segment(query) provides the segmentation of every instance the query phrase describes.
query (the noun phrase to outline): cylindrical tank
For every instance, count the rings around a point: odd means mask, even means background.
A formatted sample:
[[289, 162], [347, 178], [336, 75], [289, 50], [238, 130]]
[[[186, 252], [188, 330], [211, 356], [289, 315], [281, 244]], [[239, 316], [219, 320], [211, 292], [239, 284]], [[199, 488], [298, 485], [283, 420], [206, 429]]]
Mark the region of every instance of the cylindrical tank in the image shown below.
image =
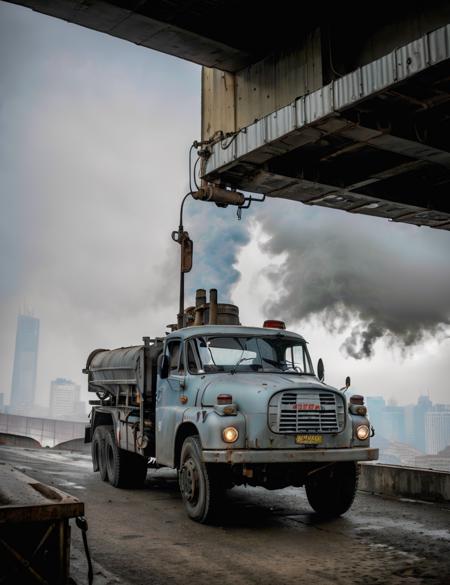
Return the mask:
[[[150, 346], [134, 346], [109, 350], [99, 349], [95, 350], [89, 355], [84, 372], [88, 374], [88, 390], [94, 392], [108, 392], [115, 395], [128, 391], [130, 387], [135, 388], [142, 394], [146, 391], [150, 394], [155, 372], [157, 357], [162, 349], [162, 343], [158, 342]], [[148, 351], [147, 360], [143, 352]]]
[[[217, 303], [217, 318], [215, 324], [222, 325], [240, 325], [239, 316], [239, 310], [236, 305], [221, 303]], [[210, 322], [209, 318], [210, 310], [209, 302], [204, 313], [204, 324], [208, 324]]]

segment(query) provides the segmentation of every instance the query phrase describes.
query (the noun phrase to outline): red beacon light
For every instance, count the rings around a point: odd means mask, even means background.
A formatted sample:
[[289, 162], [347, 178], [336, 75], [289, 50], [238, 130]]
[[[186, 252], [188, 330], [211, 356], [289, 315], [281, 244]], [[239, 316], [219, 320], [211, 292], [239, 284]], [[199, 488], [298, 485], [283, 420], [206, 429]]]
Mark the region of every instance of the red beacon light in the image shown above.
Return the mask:
[[286, 328], [285, 322], [278, 320], [265, 320], [263, 324], [264, 329], [265, 328], [270, 328], [281, 329], [285, 330]]

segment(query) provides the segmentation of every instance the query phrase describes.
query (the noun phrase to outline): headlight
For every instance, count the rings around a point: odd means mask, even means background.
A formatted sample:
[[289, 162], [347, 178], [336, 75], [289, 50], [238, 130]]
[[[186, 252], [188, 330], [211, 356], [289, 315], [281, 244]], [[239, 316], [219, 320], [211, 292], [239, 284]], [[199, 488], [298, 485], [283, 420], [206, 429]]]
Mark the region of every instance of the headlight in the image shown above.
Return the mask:
[[233, 443], [237, 441], [239, 435], [238, 430], [234, 427], [230, 426], [223, 429], [222, 433], [223, 441], [229, 443]]
[[369, 437], [370, 431], [369, 427], [366, 425], [359, 425], [356, 429], [356, 435], [359, 440], [363, 441], [367, 439]]

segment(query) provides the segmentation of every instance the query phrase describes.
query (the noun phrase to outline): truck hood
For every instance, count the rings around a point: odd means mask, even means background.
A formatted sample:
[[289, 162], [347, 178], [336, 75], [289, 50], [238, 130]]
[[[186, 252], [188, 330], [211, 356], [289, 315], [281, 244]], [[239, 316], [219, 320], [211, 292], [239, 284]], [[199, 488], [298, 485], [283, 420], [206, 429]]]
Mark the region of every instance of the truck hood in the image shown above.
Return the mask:
[[217, 394], [231, 394], [236, 405], [249, 413], [266, 412], [268, 400], [276, 391], [293, 389], [316, 390], [329, 390], [336, 391], [336, 389], [321, 382], [313, 375], [300, 375], [256, 373], [248, 374], [241, 373], [227, 374], [214, 374], [207, 380], [201, 394], [201, 406], [215, 406]]

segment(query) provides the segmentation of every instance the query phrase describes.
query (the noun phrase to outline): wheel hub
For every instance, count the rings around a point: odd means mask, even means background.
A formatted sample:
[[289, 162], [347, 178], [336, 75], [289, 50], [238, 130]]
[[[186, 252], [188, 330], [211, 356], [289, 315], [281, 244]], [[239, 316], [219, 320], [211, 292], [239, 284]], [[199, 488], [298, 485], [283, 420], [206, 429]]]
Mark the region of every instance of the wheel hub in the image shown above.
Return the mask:
[[192, 502], [196, 500], [198, 496], [198, 484], [199, 486], [198, 478], [199, 476], [197, 467], [195, 463], [192, 459], [187, 459], [184, 463], [180, 471], [180, 485], [182, 494], [187, 501]]

